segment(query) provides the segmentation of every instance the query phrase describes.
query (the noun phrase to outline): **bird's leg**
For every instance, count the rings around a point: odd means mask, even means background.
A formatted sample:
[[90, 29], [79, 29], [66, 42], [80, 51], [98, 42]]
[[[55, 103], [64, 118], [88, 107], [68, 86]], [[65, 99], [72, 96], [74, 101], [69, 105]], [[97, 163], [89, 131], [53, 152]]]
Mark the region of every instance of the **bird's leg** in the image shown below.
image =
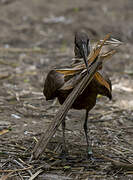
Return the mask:
[[90, 158], [91, 157], [93, 153], [92, 154], [91, 143], [89, 141], [91, 140], [89, 139], [88, 138], [88, 131], [87, 133], [88, 130], [87, 125], [88, 119], [88, 115], [89, 111], [87, 110], [86, 109], [86, 113], [84, 125], [84, 130], [87, 144], [87, 154]]
[[65, 117], [64, 120], [62, 122], [62, 151], [61, 155], [66, 157], [68, 154], [66, 146], [65, 135], [65, 126], [66, 128]]

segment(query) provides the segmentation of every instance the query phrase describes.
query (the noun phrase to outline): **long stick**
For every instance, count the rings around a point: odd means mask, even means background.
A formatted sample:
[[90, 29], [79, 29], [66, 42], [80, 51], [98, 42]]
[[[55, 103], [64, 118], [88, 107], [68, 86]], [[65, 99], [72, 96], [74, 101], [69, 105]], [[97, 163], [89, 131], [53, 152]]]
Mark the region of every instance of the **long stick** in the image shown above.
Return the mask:
[[96, 73], [99, 67], [102, 63], [102, 61], [99, 57], [96, 62], [95, 62], [90, 70], [90, 74], [88, 75], [87, 73], [85, 76], [81, 81], [74, 89], [69, 95], [63, 104], [59, 109], [59, 110], [55, 116], [52, 122], [49, 126], [47, 130], [43, 133], [39, 141], [36, 145], [34, 149], [33, 150], [33, 158], [37, 159], [43, 152], [45, 149], [48, 143], [55, 133], [57, 129], [63, 120], [65, 118], [66, 114], [71, 107], [76, 98], [77, 98], [82, 91], [86, 88], [93, 78], [95, 73]]

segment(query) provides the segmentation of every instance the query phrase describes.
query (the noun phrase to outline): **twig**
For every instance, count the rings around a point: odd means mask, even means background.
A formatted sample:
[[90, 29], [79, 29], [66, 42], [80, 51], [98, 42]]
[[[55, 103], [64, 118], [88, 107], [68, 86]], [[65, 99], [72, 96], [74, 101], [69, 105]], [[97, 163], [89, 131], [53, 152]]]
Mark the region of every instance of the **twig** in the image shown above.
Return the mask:
[[111, 162], [116, 168], [120, 168], [130, 170], [128, 169], [133, 169], [133, 164], [129, 164], [118, 161], [112, 159], [107, 157], [102, 156], [102, 158], [106, 160]]
[[[20, 163], [21, 162], [24, 164], [28, 166], [30, 166], [28, 164], [24, 162], [20, 157], [19, 160], [20, 162], [16, 161], [15, 159], [16, 163], [18, 163], [18, 166], [19, 164], [22, 168], [26, 168]], [[26, 171], [32, 176], [32, 172], [29, 170]]]
[[78, 170], [79, 174], [76, 175], [75, 180], [79, 179], [80, 174], [81, 172], [82, 174], [84, 170], [84, 166], [83, 168], [82, 166], [79, 172]]
[[133, 171], [128, 171], [123, 174], [130, 175], [128, 174], [133, 174]]
[[18, 171], [17, 173], [21, 180], [24, 180], [20, 173]]
[[34, 167], [32, 166], [29, 167], [21, 169], [17, 169], [13, 170], [9, 169], [11, 170], [0, 170], [0, 173], [13, 172], [25, 171], [30, 169]]
[[31, 180], [35, 179], [38, 175], [44, 171], [44, 170], [41, 169], [39, 170], [28, 179]]
[[7, 180], [12, 173], [12, 172], [8, 173], [7, 175], [3, 175], [0, 179], [1, 180]]

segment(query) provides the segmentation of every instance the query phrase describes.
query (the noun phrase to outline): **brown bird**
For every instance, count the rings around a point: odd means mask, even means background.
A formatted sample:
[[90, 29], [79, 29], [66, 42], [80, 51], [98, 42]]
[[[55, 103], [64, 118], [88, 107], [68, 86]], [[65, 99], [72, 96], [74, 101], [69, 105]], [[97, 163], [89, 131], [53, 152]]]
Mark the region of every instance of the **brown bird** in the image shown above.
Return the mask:
[[[92, 155], [92, 151], [90, 145], [87, 132], [87, 126], [88, 114], [91, 109], [95, 106], [97, 97], [100, 94], [109, 98], [110, 99], [112, 98], [111, 91], [112, 90], [111, 86], [111, 82], [108, 77], [101, 73], [97, 72], [94, 77], [90, 83], [85, 89], [77, 98], [74, 102], [71, 108], [78, 109], [78, 110], [83, 109], [87, 110], [86, 111], [85, 119], [84, 124], [84, 129], [87, 145], [87, 152], [90, 157]], [[44, 88], [43, 92], [45, 97], [46, 97], [46, 100], [50, 100], [55, 98], [57, 97], [59, 101], [60, 104], [64, 104], [63, 103], [67, 97], [72, 91], [78, 82], [78, 79], [79, 73], [75, 73], [75, 75], [65, 76], [65, 69], [64, 67], [64, 71], [61, 69], [54, 69], [49, 72], [47, 76], [44, 84]], [[79, 32], [75, 34], [75, 45], [74, 50], [76, 59], [84, 60], [86, 67], [89, 73], [89, 68], [88, 66], [87, 59], [90, 53], [90, 42], [88, 37], [86, 33], [80, 32]], [[63, 137], [63, 149], [64, 153], [66, 152], [65, 133], [65, 118], [62, 123]], [[66, 68], [71, 70], [74, 66], [71, 66], [68, 68]], [[75, 63], [77, 63], [76, 60]]]

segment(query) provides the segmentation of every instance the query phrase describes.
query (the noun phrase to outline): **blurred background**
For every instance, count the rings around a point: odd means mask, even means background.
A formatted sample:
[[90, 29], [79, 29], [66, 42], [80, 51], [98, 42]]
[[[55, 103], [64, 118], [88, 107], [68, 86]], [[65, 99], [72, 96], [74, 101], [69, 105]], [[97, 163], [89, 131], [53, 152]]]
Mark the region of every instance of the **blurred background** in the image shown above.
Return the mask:
[[[57, 49], [64, 52], [68, 52], [67, 55], [73, 56], [73, 43], [74, 35], [75, 31], [80, 30], [86, 31], [91, 39], [97, 40], [104, 37], [107, 33], [111, 32], [112, 36], [130, 45], [124, 47], [125, 51], [121, 58], [117, 59], [117, 62], [112, 61], [114, 71], [123, 71], [126, 65], [128, 66], [131, 51], [131, 47], [133, 42], [133, 26], [132, 22], [133, 12], [133, 4], [132, 0], [117, 0], [119, 1], [112, 0], [108, 2], [105, 0], [95, 1], [97, 0], [89, 0], [91, 1], [83, 0], [82, 2], [79, 0], [73, 0], [73, 2], [65, 0], [54, 0], [50, 1], [44, 0], [32, 0], [28, 1], [24, 0], [20, 1], [12, 0], [0, 0], [0, 25], [1, 29], [0, 38], [0, 43], [1, 47], [8, 47], [31, 48], [40, 47], [51, 51], [48, 58], [52, 61], [46, 65], [55, 65], [51, 62], [55, 61], [53, 57], [50, 57], [56, 48]], [[58, 60], [56, 58], [56, 63], [58, 64]]]

